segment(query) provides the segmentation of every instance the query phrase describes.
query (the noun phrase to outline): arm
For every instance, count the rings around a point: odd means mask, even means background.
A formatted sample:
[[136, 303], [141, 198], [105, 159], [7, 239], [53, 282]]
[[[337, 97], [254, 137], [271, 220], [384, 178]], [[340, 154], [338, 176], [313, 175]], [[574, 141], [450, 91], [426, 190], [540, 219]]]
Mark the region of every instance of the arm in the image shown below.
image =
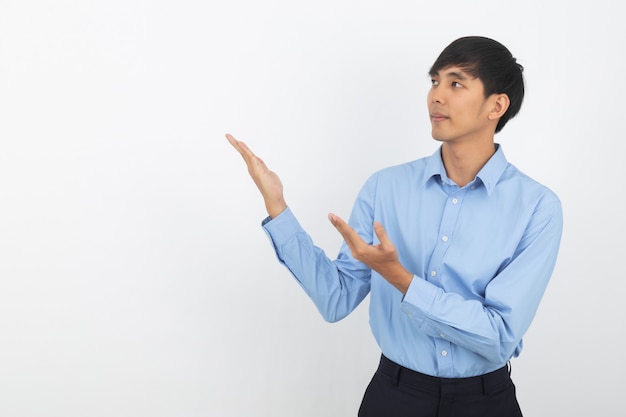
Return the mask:
[[555, 266], [562, 229], [562, 215], [560, 203], [550, 202], [536, 210], [515, 253], [510, 260], [487, 285], [482, 299], [467, 299], [453, 292], [447, 292], [421, 278], [414, 279], [402, 302], [402, 310], [412, 318], [424, 333], [436, 338], [441, 338], [468, 349], [494, 362], [503, 362], [516, 354], [520, 341], [531, 324]]
[[328, 258], [322, 249], [314, 245], [312, 239], [302, 228], [289, 208], [276, 218], [269, 221], [264, 222], [264, 228], [270, 238], [279, 261], [288, 268], [294, 277], [314, 303], [325, 320], [329, 322], [339, 321], [353, 311], [367, 295], [370, 289], [371, 270], [365, 265], [350, 257], [340, 254], [339, 258], [333, 261]]
[[369, 292], [370, 269], [354, 259], [343, 257], [332, 262], [320, 248], [316, 247], [310, 237], [300, 225], [284, 200], [282, 183], [277, 175], [268, 169], [264, 162], [258, 157], [242, 142], [227, 133], [226, 137], [230, 143], [242, 156], [248, 168], [249, 173], [263, 197], [269, 217], [262, 224], [273, 245], [279, 261], [286, 266], [315, 304], [326, 321], [332, 322], [340, 320], [356, 308]]

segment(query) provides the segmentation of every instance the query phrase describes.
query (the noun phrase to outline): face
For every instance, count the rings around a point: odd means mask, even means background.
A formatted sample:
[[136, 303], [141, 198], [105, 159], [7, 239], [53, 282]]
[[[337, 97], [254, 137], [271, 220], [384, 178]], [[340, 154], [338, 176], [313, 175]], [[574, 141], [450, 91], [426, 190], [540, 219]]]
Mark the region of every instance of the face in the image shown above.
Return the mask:
[[492, 120], [492, 112], [495, 104], [494, 95], [485, 99], [482, 80], [473, 77], [456, 66], [450, 66], [442, 69], [432, 77], [432, 86], [427, 96], [427, 102], [432, 128], [432, 135], [434, 139], [444, 142], [462, 142], [492, 139], [497, 121]]

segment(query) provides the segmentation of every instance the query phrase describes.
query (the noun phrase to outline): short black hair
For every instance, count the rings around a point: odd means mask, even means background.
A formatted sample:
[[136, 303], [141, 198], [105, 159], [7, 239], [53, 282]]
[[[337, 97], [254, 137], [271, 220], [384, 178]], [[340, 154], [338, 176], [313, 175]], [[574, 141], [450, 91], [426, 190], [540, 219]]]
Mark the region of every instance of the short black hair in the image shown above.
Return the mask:
[[499, 132], [509, 120], [515, 116], [520, 111], [525, 91], [523, 74], [523, 67], [505, 46], [492, 39], [479, 36], [470, 36], [460, 38], [454, 41], [443, 50], [430, 69], [429, 74], [433, 76], [446, 67], [459, 66], [470, 75], [481, 80], [483, 84], [485, 98], [495, 94], [506, 93], [510, 101], [509, 107], [496, 126], [495, 133]]

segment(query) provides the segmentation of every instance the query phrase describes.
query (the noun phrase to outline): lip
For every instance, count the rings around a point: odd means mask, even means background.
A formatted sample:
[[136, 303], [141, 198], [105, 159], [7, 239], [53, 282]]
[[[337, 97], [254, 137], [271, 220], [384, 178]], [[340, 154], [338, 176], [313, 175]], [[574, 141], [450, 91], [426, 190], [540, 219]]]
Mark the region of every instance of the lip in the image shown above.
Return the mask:
[[430, 114], [430, 117], [433, 122], [441, 122], [447, 120], [449, 117], [437, 112], [434, 112]]

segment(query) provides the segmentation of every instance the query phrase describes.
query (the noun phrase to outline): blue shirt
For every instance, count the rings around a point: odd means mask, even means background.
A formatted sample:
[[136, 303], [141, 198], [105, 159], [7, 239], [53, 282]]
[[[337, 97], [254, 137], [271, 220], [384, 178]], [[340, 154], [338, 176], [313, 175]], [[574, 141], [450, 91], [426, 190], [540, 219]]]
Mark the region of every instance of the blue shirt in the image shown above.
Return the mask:
[[408, 368], [430, 375], [455, 378], [479, 375], [498, 369], [520, 353], [524, 334], [530, 326], [554, 268], [562, 232], [562, 214], [560, 201], [552, 191], [525, 175], [507, 161], [500, 146], [496, 145], [496, 151], [472, 182], [461, 188], [447, 177], [439, 150], [429, 157], [381, 170], [368, 179], [357, 197], [349, 223], [367, 243], [378, 244], [372, 222], [379, 221], [396, 247], [400, 261], [414, 276], [405, 296], [377, 273], [353, 258], [344, 241], [336, 260], [329, 259], [302, 228], [289, 208], [273, 219], [265, 219], [263, 226], [274, 246], [278, 258], [293, 274], [327, 321], [337, 321], [349, 314], [370, 293], [370, 326], [382, 353], [390, 359]]

